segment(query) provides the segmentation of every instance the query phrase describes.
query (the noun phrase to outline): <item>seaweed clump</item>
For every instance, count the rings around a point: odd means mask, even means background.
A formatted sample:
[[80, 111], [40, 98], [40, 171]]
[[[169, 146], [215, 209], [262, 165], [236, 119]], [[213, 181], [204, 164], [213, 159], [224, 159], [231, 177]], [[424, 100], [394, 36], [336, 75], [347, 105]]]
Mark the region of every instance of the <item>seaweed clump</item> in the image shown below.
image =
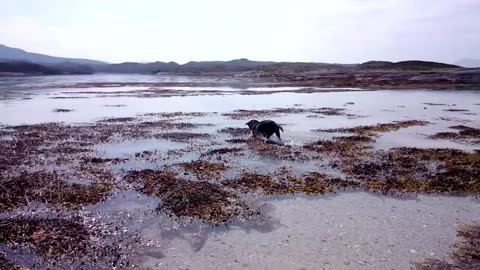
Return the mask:
[[462, 238], [454, 245], [450, 255], [454, 262], [450, 262], [439, 260], [433, 260], [431, 259], [417, 265], [417, 270], [438, 270], [475, 269], [480, 269], [480, 224], [472, 224], [468, 225], [465, 225], [457, 229], [457, 236]]
[[480, 192], [480, 180], [477, 175], [480, 175], [480, 154], [461, 151], [453, 149], [423, 149], [419, 148], [399, 147], [387, 152], [381, 152], [373, 154], [366, 160], [362, 160], [355, 163], [343, 164], [342, 169], [345, 173], [351, 174], [362, 181], [362, 187], [367, 190], [372, 191], [379, 191], [385, 193], [411, 193], [415, 192], [464, 194]]
[[[136, 124], [136, 127], [140, 129], [163, 129], [167, 130], [176, 129], [184, 130], [185, 129], [192, 129], [200, 126], [200, 124], [197, 124], [185, 122], [172, 122], [168, 120], [160, 120], [158, 121], [146, 121]], [[204, 124], [207, 125], [209, 124]]]
[[146, 116], [151, 116], [160, 118], [164, 118], [191, 117], [201, 117], [206, 115], [208, 113], [198, 112], [170, 112], [166, 113], [148, 113], [143, 115]]
[[86, 252], [89, 246], [89, 242], [90, 232], [82, 225], [74, 221], [63, 219], [20, 218], [4, 218], [0, 220], [0, 243], [16, 248], [18, 244], [24, 244], [37, 254], [47, 258], [60, 258], [64, 256], [77, 257]]
[[24, 269], [24, 268], [18, 265], [17, 265], [11, 261], [6, 258], [5, 254], [0, 252], [0, 270], [19, 270]]
[[287, 173], [275, 180], [271, 175], [263, 175], [255, 173], [244, 173], [238, 179], [222, 181], [222, 184], [226, 186], [240, 191], [245, 193], [250, 192], [254, 192], [258, 190], [267, 195], [281, 195], [299, 193], [303, 193], [309, 195], [323, 194], [327, 192], [335, 192], [339, 189], [354, 188], [359, 186], [358, 182], [354, 181], [343, 180], [336, 178], [331, 178], [323, 174], [315, 172], [306, 173], [303, 177], [298, 177]]
[[480, 266], [480, 224], [474, 224], [472, 225], [465, 225], [457, 230], [457, 236], [462, 237], [462, 241], [458, 242], [455, 246], [455, 248], [452, 254], [453, 258], [460, 262], [471, 263], [476, 263], [479, 268]]
[[334, 158], [330, 163], [332, 168], [351, 166], [351, 164], [356, 164], [362, 160], [371, 156], [371, 146], [368, 144], [375, 141], [370, 137], [362, 135], [353, 135], [351, 136], [347, 136], [335, 137], [331, 140], [321, 140], [304, 145], [304, 149], [329, 157]]
[[263, 193], [270, 195], [277, 194], [284, 194], [293, 193], [293, 189], [289, 185], [285, 183], [279, 182], [273, 180], [272, 176], [253, 173], [244, 173], [239, 179], [223, 181], [222, 184], [228, 187], [240, 190], [242, 192], [254, 192], [258, 189], [262, 189]]
[[221, 116], [225, 116], [235, 120], [239, 120], [252, 118], [271, 117], [275, 115], [275, 113], [269, 110], [236, 110], [231, 113], [225, 113]]
[[476, 143], [480, 143], [480, 129], [466, 126], [462, 125], [459, 125], [450, 127], [452, 129], [458, 130], [458, 132], [440, 132], [430, 136], [430, 138], [435, 139], [445, 139], [457, 141], [464, 141], [473, 140], [470, 142]]
[[196, 217], [214, 224], [226, 223], [232, 218], [236, 216], [241, 216], [248, 217], [259, 213], [243, 205], [239, 200], [237, 195], [223, 189], [221, 185], [211, 183], [204, 181], [189, 181], [176, 178], [175, 172], [165, 171], [141, 170], [143, 171], [132, 171], [126, 177], [127, 181], [135, 184], [137, 190], [147, 195], [159, 197], [162, 201], [158, 205], [157, 209], [178, 217]]
[[181, 163], [180, 166], [184, 168], [186, 170], [191, 172], [199, 179], [211, 179], [220, 176], [220, 172], [224, 171], [227, 167], [224, 163], [216, 162], [211, 162], [200, 160], [190, 162], [186, 163]]
[[304, 148], [311, 151], [327, 154], [334, 155], [344, 158], [356, 158], [362, 155], [365, 155], [368, 148], [367, 144], [375, 141], [370, 137], [362, 135], [353, 135], [351, 136], [347, 136], [335, 137], [331, 140], [321, 140], [305, 145], [304, 144]]
[[17, 176], [9, 177], [0, 175], [0, 185], [2, 188], [0, 191], [0, 211], [10, 210], [18, 207], [27, 205], [31, 202], [47, 203], [60, 207], [75, 208], [90, 204], [94, 204], [104, 200], [109, 194], [112, 188], [112, 184], [95, 182], [89, 185], [72, 184], [62, 181], [57, 173], [39, 172], [31, 173], [23, 172]]
[[402, 128], [406, 128], [414, 126], [424, 126], [430, 123], [429, 122], [420, 120], [408, 120], [404, 121], [396, 121], [392, 123], [383, 123], [375, 125], [365, 126], [360, 126], [349, 128], [325, 129], [320, 129], [315, 131], [328, 132], [351, 133], [356, 133], [354, 134], [370, 136], [377, 134], [375, 133], [389, 132], [398, 130]]
[[234, 211], [230, 210], [234, 206], [231, 200], [237, 198], [233, 194], [223, 190], [220, 186], [207, 182], [195, 182], [179, 181], [175, 187], [162, 195], [162, 204], [157, 208], [160, 210], [165, 210], [173, 213], [177, 216], [197, 217], [216, 223], [225, 223], [236, 214]]
[[346, 113], [344, 108], [338, 108], [323, 107], [319, 108], [277, 108], [266, 110], [236, 110], [230, 113], [225, 113], [221, 115], [231, 118], [231, 119], [238, 120], [253, 118], [258, 118], [271, 117], [276, 116], [282, 114], [295, 114], [310, 113], [318, 115], [333, 116], [344, 116], [355, 117], [356, 115]]

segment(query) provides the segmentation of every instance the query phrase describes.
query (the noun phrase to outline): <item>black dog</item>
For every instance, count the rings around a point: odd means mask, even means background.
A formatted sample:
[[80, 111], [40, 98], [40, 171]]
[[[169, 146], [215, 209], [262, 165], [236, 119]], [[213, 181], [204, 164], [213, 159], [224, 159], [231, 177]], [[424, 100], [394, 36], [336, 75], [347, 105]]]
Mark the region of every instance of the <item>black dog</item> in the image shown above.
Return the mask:
[[280, 133], [280, 129], [283, 133], [283, 128], [275, 122], [271, 120], [265, 120], [260, 122], [256, 120], [251, 120], [246, 124], [252, 132], [253, 136], [256, 137], [260, 134], [264, 136], [267, 140], [275, 133], [275, 134], [281, 141]]

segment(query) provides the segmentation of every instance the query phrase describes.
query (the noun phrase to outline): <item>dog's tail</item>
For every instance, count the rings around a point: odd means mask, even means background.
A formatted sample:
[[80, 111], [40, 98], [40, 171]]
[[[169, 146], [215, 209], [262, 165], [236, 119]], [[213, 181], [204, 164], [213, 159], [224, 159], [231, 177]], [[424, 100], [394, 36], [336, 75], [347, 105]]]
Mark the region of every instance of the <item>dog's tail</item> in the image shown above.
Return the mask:
[[280, 129], [283, 133], [283, 129], [280, 125], [276, 124], [277, 129], [276, 129], [275, 133], [277, 137], [281, 140], [280, 131], [279, 131]]

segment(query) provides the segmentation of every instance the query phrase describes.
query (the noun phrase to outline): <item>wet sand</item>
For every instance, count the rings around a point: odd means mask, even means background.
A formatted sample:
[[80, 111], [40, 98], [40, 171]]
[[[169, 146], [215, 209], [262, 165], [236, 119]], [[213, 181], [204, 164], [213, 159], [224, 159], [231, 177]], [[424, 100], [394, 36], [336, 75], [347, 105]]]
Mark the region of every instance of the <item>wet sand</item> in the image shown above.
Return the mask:
[[480, 221], [480, 202], [468, 198], [423, 196], [410, 200], [390, 198], [362, 193], [348, 193], [321, 198], [299, 197], [290, 197], [266, 200], [272, 208], [270, 214], [272, 225], [271, 231], [246, 230], [234, 227], [226, 231], [222, 229], [214, 231], [200, 250], [196, 251], [188, 240], [175, 239], [165, 247], [165, 259], [152, 259], [146, 264], [154, 269], [175, 269], [304, 269], [410, 269], [412, 263], [422, 261], [426, 258], [447, 258], [452, 243], [456, 240], [455, 229], [466, 220]]

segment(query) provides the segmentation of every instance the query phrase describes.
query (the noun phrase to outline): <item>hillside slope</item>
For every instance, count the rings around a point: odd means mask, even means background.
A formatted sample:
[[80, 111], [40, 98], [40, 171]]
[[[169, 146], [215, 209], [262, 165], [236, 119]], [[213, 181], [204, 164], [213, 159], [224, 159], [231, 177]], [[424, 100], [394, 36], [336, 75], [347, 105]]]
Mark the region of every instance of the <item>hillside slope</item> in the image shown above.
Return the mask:
[[56, 64], [65, 62], [69, 62], [79, 64], [95, 65], [96, 64], [105, 64], [101, 61], [87, 59], [69, 58], [58, 57], [35, 53], [28, 52], [24, 50], [10, 47], [0, 44], [0, 61], [17, 61], [30, 62], [42, 64]]

